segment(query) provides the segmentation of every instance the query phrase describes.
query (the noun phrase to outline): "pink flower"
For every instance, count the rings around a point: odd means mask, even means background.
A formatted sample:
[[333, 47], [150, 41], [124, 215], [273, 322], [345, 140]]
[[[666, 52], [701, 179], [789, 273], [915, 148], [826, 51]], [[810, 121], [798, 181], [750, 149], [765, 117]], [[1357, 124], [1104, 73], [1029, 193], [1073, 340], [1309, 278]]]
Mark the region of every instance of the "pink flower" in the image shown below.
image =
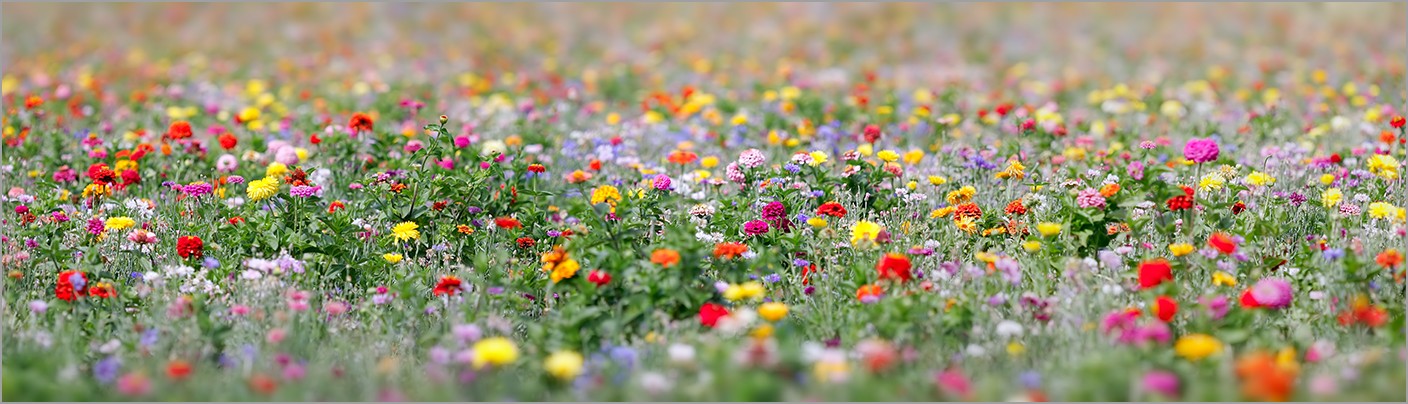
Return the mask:
[[471, 142], [470, 138], [467, 136], [458, 136], [454, 138], [454, 143], [455, 147], [460, 148], [464, 148], [470, 146]]
[[1184, 151], [1184, 155], [1186, 159], [1199, 163], [1203, 163], [1216, 160], [1220, 153], [1220, 149], [1216, 141], [1208, 138], [1195, 138], [1190, 140], [1185, 144]]
[[409, 153], [413, 153], [422, 149], [423, 145], [421, 141], [413, 140], [407, 143], [403, 148], [403, 150]]
[[657, 190], [665, 191], [669, 191], [672, 183], [671, 179], [668, 175], [664, 174], [660, 174], [656, 176], [652, 182], [652, 186]]
[[744, 233], [751, 235], [758, 235], [768, 233], [769, 227], [767, 223], [761, 220], [753, 220], [745, 223], [744, 226]]
[[121, 394], [129, 396], [146, 396], [151, 390], [151, 381], [143, 373], [137, 372], [133, 372], [125, 375], [119, 378], [116, 383], [117, 391]]
[[1145, 390], [1154, 393], [1170, 398], [1174, 398], [1178, 397], [1180, 383], [1177, 375], [1171, 372], [1163, 371], [1153, 371], [1146, 374], [1143, 378], [1142, 385]]
[[270, 330], [266, 337], [266, 341], [271, 344], [278, 344], [282, 341], [287, 337], [287, 332], [283, 329], [280, 328], [276, 329]]
[[275, 156], [275, 161], [287, 165], [292, 165], [297, 164], [300, 160], [296, 149], [290, 146], [279, 148]]
[[1292, 303], [1293, 297], [1293, 292], [1291, 284], [1284, 279], [1272, 277], [1263, 279], [1255, 284], [1251, 290], [1251, 297], [1260, 305], [1267, 308], [1276, 309], [1288, 307]]
[[743, 152], [738, 159], [738, 164], [744, 167], [751, 168], [757, 168], [764, 164], [766, 157], [759, 149], [750, 149]]
[[1080, 191], [1077, 197], [1077, 203], [1080, 208], [1104, 208], [1106, 205], [1106, 201], [1105, 197], [1101, 195], [1099, 191], [1093, 188], [1087, 188], [1087, 189]]

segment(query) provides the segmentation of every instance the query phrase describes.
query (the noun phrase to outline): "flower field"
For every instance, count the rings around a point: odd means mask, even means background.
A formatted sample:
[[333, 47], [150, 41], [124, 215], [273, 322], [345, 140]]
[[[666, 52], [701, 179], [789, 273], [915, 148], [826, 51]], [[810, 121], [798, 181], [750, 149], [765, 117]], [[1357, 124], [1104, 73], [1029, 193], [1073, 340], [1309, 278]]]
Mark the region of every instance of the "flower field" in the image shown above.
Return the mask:
[[1406, 83], [1404, 4], [554, 4], [122, 4], [6, 4], [3, 8], [3, 144], [0, 153], [0, 242], [3, 398], [26, 401], [643, 401], [1160, 401], [1408, 400], [1405, 340]]

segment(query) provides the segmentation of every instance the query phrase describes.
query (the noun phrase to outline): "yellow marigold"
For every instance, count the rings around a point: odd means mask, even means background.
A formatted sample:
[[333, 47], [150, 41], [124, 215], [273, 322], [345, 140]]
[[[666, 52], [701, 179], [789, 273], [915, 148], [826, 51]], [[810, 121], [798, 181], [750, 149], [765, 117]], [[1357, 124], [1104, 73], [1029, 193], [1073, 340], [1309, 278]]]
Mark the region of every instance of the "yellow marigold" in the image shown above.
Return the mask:
[[418, 239], [420, 235], [419, 231], [417, 230], [419, 226], [413, 222], [402, 222], [395, 225], [392, 229], [392, 236], [398, 241], [403, 241], [407, 240]]
[[881, 226], [876, 223], [862, 220], [855, 223], [852, 227], [852, 233], [851, 242], [853, 246], [859, 243], [863, 240], [873, 241], [878, 235], [881, 230]]
[[819, 217], [811, 217], [805, 222], [815, 228], [819, 228], [818, 229], [826, 227], [828, 225], [827, 221], [823, 218]]
[[491, 337], [476, 342], [473, 347], [474, 354], [472, 363], [475, 368], [482, 368], [486, 365], [503, 366], [511, 363], [517, 360], [519, 355], [518, 349], [512, 341], [502, 337]]
[[1236, 277], [1228, 273], [1221, 271], [1216, 271], [1212, 276], [1212, 281], [1213, 285], [1218, 286], [1236, 286], [1237, 282]]
[[246, 193], [251, 202], [255, 202], [266, 199], [277, 195], [280, 183], [276, 177], [267, 177], [262, 179], [250, 181], [247, 186]]
[[941, 176], [932, 175], [927, 177], [928, 182], [932, 185], [938, 186], [947, 183], [947, 179]]
[[996, 178], [1003, 179], [1021, 179], [1025, 178], [1025, 166], [1020, 161], [1012, 160], [1005, 169], [1000, 171], [995, 174]]
[[106, 228], [116, 230], [123, 230], [134, 226], [136, 221], [131, 218], [123, 216], [124, 217], [113, 217], [106, 220], [105, 225]]
[[616, 187], [609, 185], [602, 185], [592, 191], [590, 202], [593, 205], [603, 203], [607, 203], [613, 207], [623, 198]]
[[1197, 361], [1210, 356], [1220, 353], [1222, 350], [1222, 343], [1217, 338], [1204, 334], [1191, 334], [1179, 338], [1174, 347], [1175, 353], [1191, 361]]
[[1168, 248], [1171, 254], [1176, 257], [1180, 257], [1192, 253], [1196, 247], [1190, 244], [1186, 243], [1176, 243], [1174, 244], [1170, 244]]

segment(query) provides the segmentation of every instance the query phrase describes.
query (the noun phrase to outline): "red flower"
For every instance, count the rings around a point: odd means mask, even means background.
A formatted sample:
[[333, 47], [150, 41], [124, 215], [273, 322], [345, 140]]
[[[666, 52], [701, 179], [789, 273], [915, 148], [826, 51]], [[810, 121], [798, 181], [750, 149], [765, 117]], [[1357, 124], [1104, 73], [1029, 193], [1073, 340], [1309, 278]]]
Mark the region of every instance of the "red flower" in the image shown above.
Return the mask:
[[1261, 306], [1251, 294], [1251, 289], [1249, 288], [1244, 291], [1240, 298], [1240, 303], [1243, 307], [1248, 308], [1257, 308]]
[[1237, 201], [1231, 208], [1233, 215], [1237, 215], [1245, 211], [1246, 207], [1245, 203], [1241, 201]]
[[175, 380], [182, 380], [188, 377], [192, 371], [192, 366], [184, 360], [177, 359], [168, 363], [166, 371], [168, 378]]
[[177, 239], [177, 254], [183, 258], [189, 258], [194, 257], [198, 258], [202, 256], [203, 242], [198, 236], [182, 236]]
[[1165, 322], [1171, 321], [1178, 311], [1178, 306], [1176, 301], [1167, 296], [1160, 296], [1155, 299], [1155, 304], [1153, 308], [1153, 312], [1157, 318]]
[[495, 219], [495, 224], [500, 228], [507, 229], [518, 228], [523, 227], [520, 221], [512, 217], [500, 217]]
[[432, 296], [449, 295], [454, 295], [460, 292], [462, 284], [462, 281], [457, 277], [452, 275], [448, 275], [442, 277], [433, 289]]
[[534, 239], [530, 237], [521, 237], [515, 240], [518, 247], [523, 248], [529, 248], [533, 247], [536, 243]]
[[817, 210], [817, 214], [835, 217], [842, 217], [848, 213], [842, 204], [835, 202], [828, 202], [821, 205]]
[[875, 144], [881, 137], [881, 131], [879, 126], [871, 124], [865, 127], [863, 131], [863, 136], [867, 143]]
[[1138, 268], [1138, 277], [1141, 289], [1147, 289], [1155, 287], [1166, 281], [1171, 281], [1173, 278], [1171, 265], [1165, 259], [1156, 259], [1141, 263]]
[[601, 169], [602, 164], [600, 160], [596, 159], [592, 159], [589, 163], [589, 168], [594, 171], [600, 171]]
[[115, 181], [117, 174], [104, 163], [93, 163], [87, 171], [88, 178], [96, 183], [103, 184], [111, 183]]
[[312, 144], [316, 145], [321, 143], [322, 139], [315, 133], [311, 135], [309, 139]]
[[354, 131], [359, 132], [371, 132], [374, 127], [374, 120], [367, 114], [358, 112], [353, 114], [349, 120], [348, 127]]
[[233, 149], [238, 143], [238, 139], [233, 134], [229, 133], [224, 133], [218, 137], [218, 141], [223, 149], [228, 150]]
[[605, 271], [597, 270], [592, 270], [589, 274], [587, 279], [589, 282], [594, 284], [598, 287], [604, 286], [609, 283], [612, 279], [611, 275]]
[[538, 173], [542, 173], [546, 171], [546, 167], [541, 164], [530, 164], [527, 168], [528, 172]]
[[1390, 122], [1391, 126], [1395, 128], [1403, 128], [1405, 125], [1405, 117], [1401, 116], [1394, 116]]
[[971, 218], [976, 219], [981, 218], [982, 212], [979, 206], [976, 203], [968, 202], [957, 205], [953, 213], [953, 217], [955, 220], [963, 218]]
[[239, 216], [234, 216], [236, 217], [232, 217], [227, 221], [232, 225], [236, 225], [244, 222], [243, 218]]
[[881, 279], [898, 279], [902, 282], [906, 282], [910, 280], [912, 276], [911, 269], [912, 265], [908, 257], [899, 253], [887, 253], [879, 262], [876, 268], [879, 273]]
[[1167, 200], [1166, 205], [1170, 211], [1177, 211], [1189, 209], [1193, 208], [1194, 202], [1193, 197], [1186, 195], [1178, 195]]
[[1402, 263], [1404, 261], [1404, 257], [1395, 249], [1387, 249], [1376, 255], [1375, 262], [1384, 268], [1391, 269]]
[[89, 288], [89, 295], [98, 298], [111, 298], [117, 295], [115, 288], [112, 284], [105, 282], [99, 282], [94, 286]]
[[728, 315], [729, 313], [727, 309], [720, 305], [712, 303], [705, 303], [701, 308], [699, 314], [700, 323], [705, 326], [712, 328], [716, 326], [717, 322], [723, 317]]
[[1233, 254], [1236, 250], [1237, 246], [1234, 240], [1226, 234], [1221, 232], [1216, 232], [1211, 235], [1208, 241], [1209, 246], [1216, 249], [1224, 254]]
[[1009, 203], [1005, 208], [1005, 213], [1013, 215], [1024, 215], [1028, 211], [1020, 198]]
[[803, 268], [802, 273], [802, 277], [803, 285], [808, 285], [810, 275], [814, 273], [819, 273], [821, 270], [816, 266], [817, 265], [813, 263]]
[[193, 136], [192, 128], [189, 122], [185, 121], [174, 121], [169, 127], [167, 134], [168, 137], [172, 139], [183, 139]]
[[55, 292], [56, 298], [66, 301], [73, 301], [79, 297], [87, 296], [87, 285], [88, 281], [86, 276], [83, 272], [74, 270], [60, 272], [58, 276]]
[[329, 214], [334, 213], [339, 210], [346, 209], [345, 204], [341, 201], [334, 201], [329, 205], [328, 212]]

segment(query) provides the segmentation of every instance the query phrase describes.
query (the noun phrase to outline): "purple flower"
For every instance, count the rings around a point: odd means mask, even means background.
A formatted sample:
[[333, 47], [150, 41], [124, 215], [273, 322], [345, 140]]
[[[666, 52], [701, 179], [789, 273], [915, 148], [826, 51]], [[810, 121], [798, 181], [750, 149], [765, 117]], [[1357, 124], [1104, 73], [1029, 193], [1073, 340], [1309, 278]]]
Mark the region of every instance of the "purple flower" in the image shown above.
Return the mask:
[[295, 197], [306, 198], [315, 196], [321, 193], [321, 186], [315, 186], [300, 185], [294, 186], [290, 189], [290, 194]]
[[1190, 140], [1185, 144], [1184, 151], [1184, 157], [1189, 160], [1199, 163], [1203, 163], [1216, 160], [1220, 153], [1220, 149], [1216, 141], [1209, 138], [1195, 138]]
[[770, 283], [775, 283], [780, 281], [782, 277], [778, 274], [774, 273], [768, 275], [763, 278], [765, 282]]
[[93, 367], [94, 378], [103, 383], [110, 383], [115, 380], [121, 365], [120, 361], [114, 356], [110, 356], [96, 363]]

